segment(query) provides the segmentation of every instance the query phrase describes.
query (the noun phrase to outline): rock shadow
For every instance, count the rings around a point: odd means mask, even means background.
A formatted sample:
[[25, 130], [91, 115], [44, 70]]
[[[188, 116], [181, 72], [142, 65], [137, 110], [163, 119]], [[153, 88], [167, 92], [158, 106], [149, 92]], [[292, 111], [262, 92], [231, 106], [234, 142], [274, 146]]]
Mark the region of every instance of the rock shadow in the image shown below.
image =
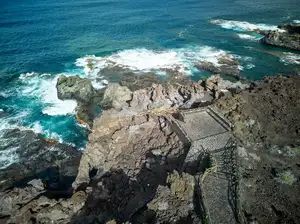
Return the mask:
[[129, 221], [133, 223], [156, 223], [155, 218], [155, 213], [147, 210], [147, 205], [154, 197], [157, 189], [159, 185], [166, 185], [166, 181], [167, 175], [175, 170], [180, 171], [184, 161], [187, 149], [185, 149], [181, 155], [166, 157], [154, 155], [155, 154], [149, 153], [146, 157], [146, 162], [140, 171], [136, 176], [131, 176], [130, 170], [126, 173], [121, 169], [112, 170], [104, 174], [100, 177], [94, 176], [86, 190], [89, 194], [84, 206], [79, 214], [74, 215], [71, 220], [71, 223], [77, 224], [82, 223], [105, 223], [111, 220], [114, 220], [118, 223]]

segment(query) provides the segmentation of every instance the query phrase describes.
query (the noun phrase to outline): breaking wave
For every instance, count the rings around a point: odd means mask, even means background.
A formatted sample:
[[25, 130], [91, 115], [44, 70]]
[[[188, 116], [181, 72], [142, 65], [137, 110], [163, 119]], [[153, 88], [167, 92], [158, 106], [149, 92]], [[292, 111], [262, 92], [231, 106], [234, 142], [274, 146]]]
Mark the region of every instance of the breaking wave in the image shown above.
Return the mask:
[[[229, 29], [239, 31], [256, 31], [261, 30], [265, 31], [270, 30], [280, 30], [277, 26], [273, 25], [260, 23], [256, 24], [253, 24], [245, 21], [241, 21], [227, 20], [220, 19], [216, 20], [211, 20], [210, 22], [213, 24], [215, 24], [220, 26], [225, 29]], [[281, 30], [281, 31], [285, 32], [282, 30]]]
[[289, 52], [283, 52], [283, 54], [280, 58], [280, 61], [287, 65], [288, 64], [295, 64], [300, 65], [300, 55], [298, 54], [293, 53]]
[[241, 39], [243, 39], [253, 41], [257, 41], [261, 39], [263, 37], [259, 35], [240, 34], [237, 34], [237, 36]]
[[111, 55], [103, 57], [98, 57], [93, 55], [77, 59], [76, 65], [83, 68], [83, 69], [88, 76], [93, 78], [98, 77], [102, 77], [101, 70], [108, 68], [117, 67], [130, 70], [134, 72], [155, 72], [158, 74], [166, 74], [162, 72], [169, 70], [175, 70], [183, 74], [192, 75], [192, 73], [195, 69], [195, 64], [200, 61], [205, 61], [213, 63], [214, 65], [219, 66], [218, 61], [219, 58], [228, 54], [228, 52], [208, 46], [194, 46], [194, 47], [165, 50], [149, 50], [144, 48], [121, 51]]
[[21, 74], [19, 78], [23, 84], [20, 90], [20, 94], [32, 97], [37, 97], [44, 104], [43, 109], [43, 114], [54, 115], [60, 115], [73, 114], [77, 105], [76, 101], [72, 100], [65, 100], [63, 101], [58, 99], [57, 95], [56, 84], [59, 75], [53, 76], [49, 74], [42, 74], [40, 75], [36, 73], [32, 72], [32, 73]]

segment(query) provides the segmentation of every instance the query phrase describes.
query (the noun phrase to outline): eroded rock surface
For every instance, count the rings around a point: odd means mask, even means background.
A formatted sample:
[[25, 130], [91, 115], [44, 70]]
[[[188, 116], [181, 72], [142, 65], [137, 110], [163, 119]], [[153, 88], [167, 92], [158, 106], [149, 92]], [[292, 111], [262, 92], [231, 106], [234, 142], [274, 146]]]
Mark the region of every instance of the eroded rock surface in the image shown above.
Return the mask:
[[147, 205], [148, 209], [155, 212], [156, 216], [156, 221], [159, 223], [168, 223], [172, 222], [175, 223], [180, 222], [193, 223], [193, 222], [197, 223], [197, 216], [194, 210], [194, 204], [195, 182], [194, 177], [190, 175], [185, 173], [180, 174], [174, 170], [174, 173], [168, 175], [167, 183], [171, 187], [165, 186], [158, 186], [154, 199], [149, 203]]
[[[95, 120], [92, 134], [89, 137], [89, 143], [80, 163], [80, 166], [75, 186], [79, 186], [80, 184], [89, 182], [89, 172], [93, 169], [97, 169], [99, 174], [107, 172], [112, 169], [121, 169], [126, 174], [133, 177], [137, 175], [144, 166], [151, 168], [151, 163], [155, 161], [155, 156], [165, 160], [167, 155], [173, 155], [180, 156], [184, 149], [183, 145], [180, 141], [175, 133], [173, 133], [168, 124], [166, 118], [149, 114], [144, 114], [129, 116], [124, 116], [115, 111], [111, 110], [103, 113], [101, 117]], [[148, 157], [152, 155], [153, 159]]]
[[95, 92], [90, 80], [88, 79], [82, 78], [78, 76], [71, 76], [67, 77], [63, 75], [58, 78], [56, 88], [57, 86], [57, 92], [58, 98], [63, 100], [70, 99], [74, 99], [78, 101], [83, 103], [87, 103], [91, 102]]
[[237, 59], [236, 59], [231, 55], [223, 55], [218, 58], [218, 62], [217, 63], [213, 63], [208, 61], [200, 61], [196, 66], [197, 68], [209, 71], [214, 73], [228, 76], [232, 76], [239, 79], [241, 78], [240, 74], [241, 68], [239, 67], [239, 63]]

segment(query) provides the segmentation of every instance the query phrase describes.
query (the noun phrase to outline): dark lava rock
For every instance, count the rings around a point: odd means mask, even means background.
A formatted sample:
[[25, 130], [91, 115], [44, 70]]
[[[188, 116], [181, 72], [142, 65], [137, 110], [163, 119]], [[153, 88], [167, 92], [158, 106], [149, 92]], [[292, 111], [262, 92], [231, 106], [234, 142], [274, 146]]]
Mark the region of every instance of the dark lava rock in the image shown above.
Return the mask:
[[279, 26], [279, 28], [284, 30], [287, 32], [283, 32], [279, 30], [271, 31], [269, 31], [261, 41], [262, 43], [279, 47], [281, 47], [299, 51], [300, 49], [300, 24], [284, 24]]
[[54, 141], [45, 139], [39, 134], [37, 134], [30, 130], [25, 130], [13, 129], [11, 130], [6, 130], [0, 140], [0, 151], [3, 152], [7, 151], [15, 154], [16, 162], [0, 170], [0, 190], [4, 190], [16, 186], [21, 186], [26, 183], [31, 179], [37, 178], [42, 179], [49, 188], [66, 188], [74, 179], [77, 173], [77, 170], [81, 156], [81, 153], [74, 148]]
[[300, 92], [300, 76], [294, 76], [287, 77], [283, 76], [277, 76], [275, 77], [267, 77], [262, 81], [253, 84], [251, 88], [236, 95], [230, 99], [220, 100], [217, 104], [227, 118], [231, 121], [234, 126], [233, 133], [237, 137], [239, 146], [237, 150], [239, 182], [237, 198], [238, 212], [241, 223], [299, 223], [300, 219], [300, 201], [298, 195], [300, 191], [300, 174], [299, 157], [300, 153], [299, 149], [300, 139], [300, 100], [299, 96]]
[[102, 98], [103, 93], [100, 91], [96, 91], [93, 87], [90, 80], [86, 78], [82, 78], [78, 76], [73, 76], [67, 77], [63, 75], [58, 78], [56, 86], [58, 98], [62, 100], [73, 99], [71, 100], [76, 100], [78, 104], [76, 108], [76, 117], [79, 123], [84, 125], [87, 129], [91, 129], [93, 122], [93, 120], [96, 115], [95, 111], [97, 110], [96, 107], [99, 106], [95, 102], [99, 97]]
[[255, 84], [247, 91], [245, 91], [231, 99], [217, 102], [217, 104], [231, 121], [235, 123], [236, 134], [247, 141], [266, 142], [270, 144], [278, 144], [282, 145], [291, 144], [300, 144], [300, 100], [299, 96], [300, 92], [300, 76], [277, 76], [275, 77], [267, 77], [262, 81]]

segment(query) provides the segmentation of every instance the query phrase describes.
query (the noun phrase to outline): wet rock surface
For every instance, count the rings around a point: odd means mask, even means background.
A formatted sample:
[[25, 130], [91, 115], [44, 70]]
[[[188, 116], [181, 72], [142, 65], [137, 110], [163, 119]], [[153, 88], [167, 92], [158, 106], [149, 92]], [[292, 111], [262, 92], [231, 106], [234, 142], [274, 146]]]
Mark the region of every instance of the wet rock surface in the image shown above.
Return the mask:
[[0, 188], [3, 190], [17, 186], [21, 186], [33, 178], [39, 178], [43, 180], [45, 184], [49, 186], [49, 188], [64, 188], [72, 182], [77, 173], [81, 153], [72, 147], [61, 144], [50, 139], [44, 139], [40, 134], [36, 134], [30, 130], [10, 129], [12, 130], [6, 130], [1, 138], [0, 147], [1, 152], [7, 151], [15, 154], [18, 162], [10, 165], [0, 171]]
[[236, 78], [238, 79], [242, 78], [240, 75], [240, 73], [241, 69], [240, 69], [238, 60], [236, 59], [231, 55], [224, 55], [219, 57], [217, 63], [213, 63], [208, 61], [201, 61], [195, 66], [200, 69], [209, 71], [215, 73], [227, 76], [231, 76]]
[[87, 78], [82, 78], [78, 76], [71, 76], [67, 77], [63, 75], [58, 78], [56, 86], [57, 90], [57, 95], [59, 99], [64, 100], [76, 100], [77, 102], [76, 113], [76, 117], [79, 123], [83, 125], [88, 129], [92, 129], [93, 120], [96, 115], [95, 110], [99, 105], [94, 101], [97, 101], [99, 97], [101, 98], [103, 94], [101, 91], [96, 91], [93, 87], [91, 81]]
[[[278, 26], [281, 30], [269, 31], [261, 41], [262, 43], [279, 47], [281, 47], [299, 51], [300, 49], [300, 25], [298, 24], [283, 24]], [[282, 32], [283, 29], [286, 32]]]

